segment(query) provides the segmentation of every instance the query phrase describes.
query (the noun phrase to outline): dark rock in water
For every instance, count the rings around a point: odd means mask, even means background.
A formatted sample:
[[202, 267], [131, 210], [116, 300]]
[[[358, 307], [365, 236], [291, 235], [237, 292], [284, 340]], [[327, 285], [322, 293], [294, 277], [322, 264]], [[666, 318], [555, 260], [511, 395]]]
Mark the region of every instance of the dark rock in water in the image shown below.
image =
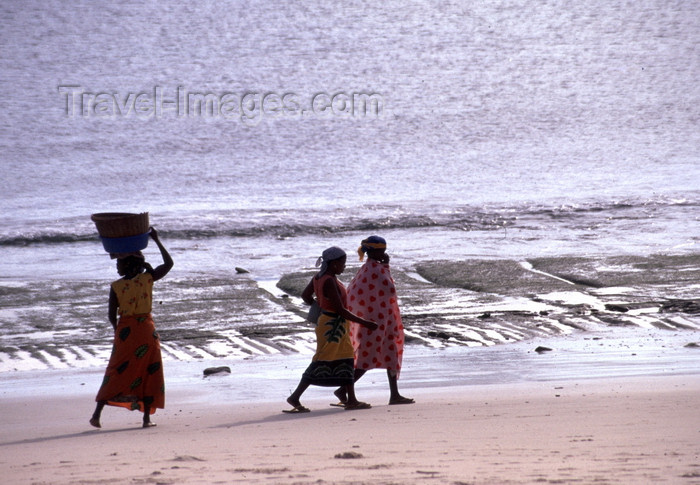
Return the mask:
[[539, 315], [543, 316], [547, 316], [549, 315], [549, 311], [543, 310], [539, 312]]
[[578, 315], [586, 315], [591, 314], [592, 310], [590, 306], [585, 304], [578, 304], [580, 305], [575, 305], [571, 307], [573, 312]]
[[421, 338], [415, 337], [411, 335], [406, 334], [404, 338], [404, 342], [406, 343], [419, 344], [423, 342]]
[[477, 318], [482, 319], [486, 319], [491, 318], [491, 313], [489, 312], [482, 313], [484, 314], [478, 316]]
[[571, 276], [563, 275], [566, 276], [562, 279], [566, 279], [577, 285], [586, 286], [594, 288], [603, 288], [605, 285], [599, 281], [590, 279], [575, 277], [577, 276]]
[[683, 347], [690, 348], [700, 348], [700, 345], [698, 343], [692, 342], [687, 344]]
[[622, 320], [618, 319], [609, 319], [605, 320], [601, 318], [601, 320], [606, 322], [607, 324], [611, 326], [626, 327], [633, 327], [637, 325], [635, 323]]
[[629, 308], [623, 305], [611, 304], [605, 304], [605, 308], [610, 311], [613, 311], [620, 312], [624, 313], [629, 311]]
[[538, 346], [535, 350], [535, 352], [540, 353], [551, 351], [552, 351], [552, 349], [547, 347], [542, 346]]
[[345, 452], [336, 454], [333, 458], [340, 459], [356, 459], [363, 458], [363, 454], [356, 452], [349, 451], [351, 452]]
[[428, 332], [428, 336], [434, 338], [439, 338], [445, 340], [449, 339], [450, 335], [446, 333], [441, 331], [440, 332], [430, 331], [432, 332]]
[[232, 373], [230, 367], [226, 366], [219, 366], [221, 367], [216, 367], [208, 368], [203, 371], [204, 377], [219, 374], [228, 374]]
[[303, 291], [308, 284], [311, 277], [316, 274], [316, 271], [307, 271], [303, 272], [286, 274], [281, 277], [276, 286], [289, 295], [300, 297]]
[[474, 292], [507, 295], [543, 294], [555, 291], [562, 291], [570, 289], [568, 284], [545, 275], [534, 273], [523, 267], [519, 261], [509, 260], [474, 260], [458, 261], [450, 260], [448, 261], [432, 261], [421, 263], [416, 266], [416, 272], [424, 279], [434, 284], [441, 286], [466, 289]]
[[242, 274], [249, 273], [249, 271], [243, 268], [239, 267], [235, 267], [235, 271], [239, 274]]
[[696, 314], [700, 313], [700, 301], [696, 300], [673, 300], [663, 304], [659, 310], [660, 313], [680, 312]]

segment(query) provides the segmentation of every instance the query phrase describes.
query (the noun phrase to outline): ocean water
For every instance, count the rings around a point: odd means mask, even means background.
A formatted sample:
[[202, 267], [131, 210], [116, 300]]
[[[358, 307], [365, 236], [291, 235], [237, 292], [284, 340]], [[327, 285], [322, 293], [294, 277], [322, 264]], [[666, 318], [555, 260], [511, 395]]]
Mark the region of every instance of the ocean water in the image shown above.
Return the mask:
[[[284, 345], [240, 328], [298, 326], [301, 319], [274, 284], [286, 274], [309, 270], [324, 247], [338, 244], [352, 254], [361, 239], [375, 232], [388, 238], [394, 274], [406, 284], [405, 310], [418, 343], [436, 331], [436, 321], [458, 320], [468, 326], [487, 300], [510, 305], [497, 290], [473, 296], [467, 280], [446, 287], [426, 279], [421, 266], [435, 261], [502, 260], [524, 262], [536, 258], [590, 257], [599, 271], [614, 257], [650, 258], [659, 255], [689, 258], [665, 263], [667, 279], [649, 292], [647, 280], [632, 282], [656, 300], [696, 297], [696, 287], [682, 275], [696, 275], [699, 239], [700, 147], [700, 5], [692, 1], [589, 2], [573, 5], [508, 0], [497, 2], [403, 2], [283, 5], [271, 2], [114, 2], [108, 3], [7, 2], [0, 7], [0, 161], [2, 165], [0, 245], [0, 370], [94, 364], [104, 357], [109, 338], [106, 310], [107, 284], [117, 276], [113, 264], [102, 250], [89, 216], [96, 212], [148, 212], [177, 264], [162, 286], [165, 301], [155, 321], [172, 340], [165, 353], [174, 358], [223, 357], [281, 351], [307, 351], [312, 345], [303, 331], [286, 336]], [[478, 333], [471, 343], [500, 344], [504, 333], [482, 325], [459, 334]], [[447, 318], [425, 294], [437, 301], [464, 301], [462, 314]], [[538, 303], [524, 290], [516, 307], [528, 310]], [[528, 338], [532, 325], [521, 321], [512, 339]], [[183, 341], [178, 334], [205, 328], [212, 333]], [[557, 320], [550, 331], [570, 331], [579, 324]], [[159, 254], [150, 246], [146, 255], [157, 264]]]

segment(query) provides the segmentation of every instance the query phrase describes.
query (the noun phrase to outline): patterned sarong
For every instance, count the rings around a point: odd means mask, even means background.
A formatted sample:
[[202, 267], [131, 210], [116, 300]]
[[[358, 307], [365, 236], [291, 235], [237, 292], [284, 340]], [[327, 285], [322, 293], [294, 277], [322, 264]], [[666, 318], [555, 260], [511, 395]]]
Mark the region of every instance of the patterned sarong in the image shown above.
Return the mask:
[[159, 338], [150, 314], [145, 315], [121, 316], [116, 329], [113, 348], [102, 384], [95, 401], [106, 401], [108, 405], [124, 407], [128, 409], [144, 411], [144, 404], [150, 404], [150, 414], [154, 413], [156, 408], [164, 408], [165, 396], [164, 381]]
[[353, 383], [354, 377], [354, 354], [347, 321], [343, 318], [337, 315], [326, 312], [320, 315], [316, 325], [317, 349], [311, 363], [304, 373], [303, 378], [309, 380], [314, 385], [328, 387], [335, 387]]
[[395, 371], [398, 379], [401, 370], [404, 342], [404, 330], [399, 309], [395, 285], [388, 266], [369, 258], [355, 276], [347, 288], [348, 309], [360, 317], [376, 322], [380, 328], [371, 332], [359, 324], [351, 324], [351, 337], [355, 352], [355, 367], [361, 369], [384, 368]]

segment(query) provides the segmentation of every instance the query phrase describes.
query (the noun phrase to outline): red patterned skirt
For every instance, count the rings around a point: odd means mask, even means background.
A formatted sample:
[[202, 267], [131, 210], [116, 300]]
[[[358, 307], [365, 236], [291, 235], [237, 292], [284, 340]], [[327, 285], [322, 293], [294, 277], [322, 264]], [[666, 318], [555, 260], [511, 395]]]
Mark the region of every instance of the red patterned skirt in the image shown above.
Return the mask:
[[115, 333], [114, 344], [102, 385], [96, 397], [96, 401], [105, 401], [108, 405], [124, 407], [128, 409], [144, 411], [145, 405], [150, 406], [150, 414], [154, 413], [156, 408], [164, 408], [165, 398], [164, 380], [159, 337], [150, 313], [145, 315], [124, 316], [120, 317]]

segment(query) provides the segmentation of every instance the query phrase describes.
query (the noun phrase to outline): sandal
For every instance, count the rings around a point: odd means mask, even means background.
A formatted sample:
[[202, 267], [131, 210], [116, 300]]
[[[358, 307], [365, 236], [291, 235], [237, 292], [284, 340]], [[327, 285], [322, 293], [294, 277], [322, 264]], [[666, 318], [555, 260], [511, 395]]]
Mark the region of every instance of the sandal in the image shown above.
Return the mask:
[[361, 402], [356, 402], [358, 403], [350, 404], [346, 403], [345, 406], [345, 410], [352, 410], [369, 409], [372, 407], [369, 403]]
[[284, 410], [281, 412], [289, 414], [294, 414], [309, 413], [310, 409], [302, 405], [298, 405], [293, 408], [294, 409], [288, 410]]

